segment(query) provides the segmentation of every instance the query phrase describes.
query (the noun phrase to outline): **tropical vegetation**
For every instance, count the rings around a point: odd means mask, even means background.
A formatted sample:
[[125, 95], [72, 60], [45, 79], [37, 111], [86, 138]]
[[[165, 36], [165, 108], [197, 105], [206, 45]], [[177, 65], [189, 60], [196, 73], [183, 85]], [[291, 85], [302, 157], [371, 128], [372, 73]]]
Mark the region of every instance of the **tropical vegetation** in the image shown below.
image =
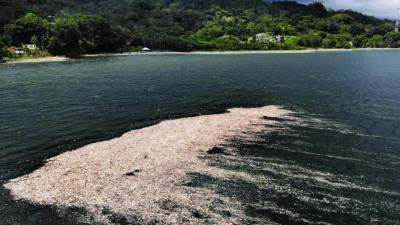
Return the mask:
[[[0, 54], [9, 57], [17, 57], [15, 49], [21, 48], [30, 54], [41, 55], [45, 54], [75, 56], [83, 54], [130, 51], [140, 49], [145, 46], [159, 50], [191, 51], [196, 50], [256, 50], [322, 48], [365, 48], [400, 47], [400, 33], [396, 32], [394, 21], [380, 19], [349, 10], [336, 11], [328, 9], [321, 3], [305, 5], [290, 1], [271, 2], [263, 0], [72, 0], [1, 0], [0, 5]], [[27, 44], [36, 45], [35, 49], [26, 48]]]

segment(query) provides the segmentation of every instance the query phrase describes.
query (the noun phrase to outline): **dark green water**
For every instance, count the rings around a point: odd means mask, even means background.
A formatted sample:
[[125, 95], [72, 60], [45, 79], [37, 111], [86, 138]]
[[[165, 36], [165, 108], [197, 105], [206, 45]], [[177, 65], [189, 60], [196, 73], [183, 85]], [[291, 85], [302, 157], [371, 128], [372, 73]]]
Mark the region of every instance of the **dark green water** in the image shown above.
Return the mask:
[[[239, 200], [245, 207], [246, 216], [242, 224], [400, 224], [400, 51], [371, 51], [304, 54], [246, 55], [139, 56], [86, 59], [60, 63], [13, 65], [0, 65], [0, 182], [28, 173], [42, 164], [43, 160], [67, 150], [74, 149], [85, 144], [111, 138], [130, 130], [150, 125], [162, 120], [211, 113], [218, 113], [232, 107], [255, 107], [273, 104], [283, 106], [296, 112], [306, 123], [298, 124], [288, 121], [280, 121], [281, 131], [259, 135], [261, 140], [250, 144], [239, 141], [232, 143], [239, 155], [235, 160], [227, 160], [222, 157], [210, 157], [210, 163], [215, 166], [265, 176], [269, 181], [263, 189], [241, 180], [234, 181], [220, 180], [200, 174], [192, 174], [194, 180], [186, 185], [215, 189], [219, 194]], [[13, 202], [6, 190], [0, 188], [0, 224], [77, 224], [75, 218], [84, 212], [79, 209], [60, 210], [47, 206], [35, 206], [22, 202]]]

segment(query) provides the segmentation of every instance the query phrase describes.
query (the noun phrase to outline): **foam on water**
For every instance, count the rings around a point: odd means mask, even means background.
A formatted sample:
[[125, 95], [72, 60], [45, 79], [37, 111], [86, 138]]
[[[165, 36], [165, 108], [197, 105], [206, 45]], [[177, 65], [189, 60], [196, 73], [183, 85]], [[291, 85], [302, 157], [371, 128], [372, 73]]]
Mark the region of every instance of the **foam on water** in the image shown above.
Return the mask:
[[[249, 224], [253, 223], [304, 224], [340, 224], [342, 220], [349, 221], [359, 224], [372, 224], [376, 223], [395, 224], [399, 215], [400, 192], [396, 189], [387, 189], [383, 186], [391, 187], [393, 180], [386, 176], [388, 171], [396, 172], [398, 167], [391, 168], [387, 161], [376, 162], [376, 158], [365, 152], [354, 150], [347, 154], [343, 154], [344, 149], [336, 148], [329, 150], [330, 146], [318, 146], [313, 143], [313, 137], [321, 135], [329, 135], [333, 140], [335, 136], [348, 135], [340, 130], [341, 124], [333, 121], [326, 121], [317, 117], [306, 117], [298, 115], [297, 120], [283, 120], [273, 126], [283, 127], [261, 135], [258, 141], [250, 143], [239, 143], [235, 145], [237, 154], [241, 157], [210, 158], [212, 165], [230, 170], [246, 172], [258, 177], [257, 181], [264, 180], [265, 185], [259, 182], [257, 186], [248, 187], [245, 191], [237, 190], [224, 194], [236, 198], [241, 199], [242, 203], [248, 207], [246, 220]], [[227, 185], [225, 181], [201, 178], [202, 181], [209, 181], [212, 185], [198, 183], [203, 187], [211, 187]], [[237, 181], [237, 186], [246, 186], [246, 182]], [[347, 167], [356, 165], [353, 171], [349, 172]], [[250, 201], [246, 199], [250, 195], [255, 195]], [[393, 162], [399, 161], [392, 157]], [[224, 193], [225, 189], [218, 193]], [[367, 175], [364, 171], [368, 171]]]

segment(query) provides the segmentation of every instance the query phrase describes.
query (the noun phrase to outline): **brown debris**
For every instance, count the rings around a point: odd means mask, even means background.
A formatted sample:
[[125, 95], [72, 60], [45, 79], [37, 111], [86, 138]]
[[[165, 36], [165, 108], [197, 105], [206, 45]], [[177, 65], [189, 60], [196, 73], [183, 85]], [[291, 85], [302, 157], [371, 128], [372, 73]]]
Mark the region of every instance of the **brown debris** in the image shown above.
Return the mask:
[[41, 168], [31, 173], [8, 182], [5, 187], [10, 190], [15, 199], [22, 199], [41, 204], [50, 204], [62, 207], [74, 206], [86, 208], [95, 215], [101, 215], [101, 211], [106, 208], [116, 214], [125, 216], [138, 215], [146, 222], [157, 220], [171, 224], [201, 224], [204, 219], [222, 224], [228, 224], [237, 223], [243, 213], [240, 204], [229, 199], [225, 199], [227, 203], [226, 209], [229, 216], [219, 215], [209, 210], [210, 203], [217, 195], [211, 191], [200, 188], [189, 187], [180, 185], [189, 179], [186, 173], [200, 173], [215, 177], [230, 179], [235, 178], [250, 180], [256, 179], [245, 173], [228, 171], [222, 169], [209, 166], [206, 160], [200, 158], [209, 150], [227, 143], [233, 138], [241, 136], [246, 139], [251, 139], [249, 133], [256, 132], [266, 129], [264, 124], [272, 124], [276, 122], [263, 118], [272, 117], [277, 118], [287, 116], [290, 112], [275, 106], [266, 107], [245, 109], [239, 108], [231, 109], [228, 113], [194, 117], [165, 121], [153, 126], [129, 132], [118, 138], [88, 145], [73, 151], [64, 153], [51, 159]]

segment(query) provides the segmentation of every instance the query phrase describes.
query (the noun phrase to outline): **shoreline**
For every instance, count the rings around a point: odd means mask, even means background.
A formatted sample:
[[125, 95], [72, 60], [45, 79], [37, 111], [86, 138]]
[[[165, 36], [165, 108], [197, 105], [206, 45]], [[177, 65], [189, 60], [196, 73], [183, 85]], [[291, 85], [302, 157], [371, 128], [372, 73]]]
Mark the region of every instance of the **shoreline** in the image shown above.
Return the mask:
[[[315, 49], [293, 50], [245, 50], [223, 51], [195, 51], [189, 52], [167, 51], [138, 52], [109, 53], [91, 54], [85, 54], [78, 57], [82, 59], [87, 58], [105, 57], [122, 56], [141, 56], [146, 55], [151, 56], [174, 55], [229, 55], [252, 54], [305, 54], [327, 52], [349, 52], [372, 51], [400, 51], [400, 48], [355, 48], [353, 49]], [[22, 59], [18, 60], [8, 61], [2, 64], [23, 64], [38, 63], [61, 62], [68, 61], [74, 59], [64, 56], [51, 56], [49, 57], [36, 58], [28, 59]]]
[[3, 64], [23, 64], [38, 63], [42, 63], [57, 62], [61, 62], [70, 60], [70, 58], [63, 56], [49, 56], [47, 57], [30, 58], [26, 59], [18, 59], [10, 61], [7, 61]]
[[122, 56], [148, 55], [216, 55], [247, 54], [297, 54], [308, 53], [331, 52], [346, 52], [369, 51], [400, 51], [400, 48], [356, 48], [352, 49], [315, 49], [293, 50], [238, 50], [216, 51], [194, 51], [190, 52], [168, 51], [162, 51], [140, 52], [135, 52], [113, 53], [91, 54], [87, 54], [80, 56], [83, 58], [99, 57]]

